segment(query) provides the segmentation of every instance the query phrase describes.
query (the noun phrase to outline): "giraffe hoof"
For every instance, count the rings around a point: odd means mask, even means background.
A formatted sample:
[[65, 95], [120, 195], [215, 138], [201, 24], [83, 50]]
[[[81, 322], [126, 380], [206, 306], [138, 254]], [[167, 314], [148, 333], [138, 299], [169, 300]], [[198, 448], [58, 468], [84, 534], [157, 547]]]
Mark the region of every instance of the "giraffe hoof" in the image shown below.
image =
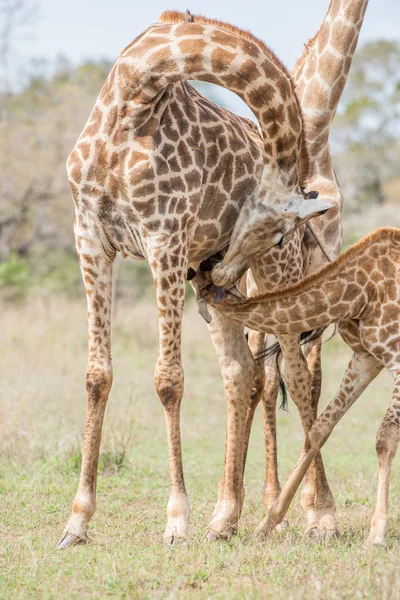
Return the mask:
[[266, 517], [265, 517], [257, 527], [255, 531], [256, 535], [263, 539], [267, 539], [271, 536], [273, 531], [278, 527]]
[[289, 523], [288, 519], [285, 518], [282, 522], [276, 525], [275, 529], [278, 533], [282, 533], [289, 527]]
[[229, 527], [224, 530], [220, 532], [217, 531], [212, 529], [208, 530], [208, 531], [205, 536], [205, 540], [209, 542], [220, 541], [230, 541], [232, 537], [236, 534], [236, 529], [232, 527]]
[[340, 538], [340, 532], [336, 529], [331, 530], [325, 529], [320, 530], [316, 527], [312, 527], [305, 532], [305, 535], [309, 537], [309, 538], [317, 543], [326, 543], [332, 540]]
[[380, 536], [373, 537], [369, 536], [364, 545], [367, 548], [385, 549], [387, 546], [385, 538]]
[[175, 535], [170, 535], [172, 536], [164, 536], [163, 540], [165, 549], [168, 550], [172, 550], [173, 548], [177, 548], [178, 546], [182, 546], [186, 541], [187, 543], [187, 538], [183, 537], [179, 537]]
[[305, 535], [311, 539], [315, 541], [319, 540], [318, 539], [318, 531], [317, 526], [312, 526], [314, 527], [307, 528], [305, 532]]
[[387, 546], [385, 541], [384, 540], [382, 541], [374, 541], [373, 543], [373, 547], [379, 549], [385, 549], [386, 547]]
[[219, 533], [215, 531], [211, 530], [210, 530], [205, 534], [204, 538], [207, 542], [211, 542], [216, 541], [219, 539]]
[[89, 540], [87, 538], [83, 538], [73, 534], [65, 533], [58, 543], [56, 547], [56, 549], [61, 550], [63, 550], [67, 548], [79, 545], [83, 545], [87, 544]]
[[332, 540], [339, 539], [341, 536], [339, 531], [337, 528], [333, 529], [329, 529], [323, 528], [324, 529], [317, 530], [314, 537], [315, 541], [320, 543], [322, 542], [326, 543]]

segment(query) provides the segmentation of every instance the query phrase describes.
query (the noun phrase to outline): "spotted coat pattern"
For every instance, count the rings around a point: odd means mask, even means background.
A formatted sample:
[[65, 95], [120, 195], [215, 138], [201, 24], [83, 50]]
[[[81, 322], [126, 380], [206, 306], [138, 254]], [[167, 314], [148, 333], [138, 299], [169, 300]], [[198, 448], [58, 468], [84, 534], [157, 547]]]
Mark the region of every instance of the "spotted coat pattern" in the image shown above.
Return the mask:
[[[270, 507], [267, 515], [260, 527], [261, 532], [268, 533], [283, 520], [290, 503], [308, 468], [337, 423], [381, 370], [385, 367], [392, 373], [395, 382], [392, 400], [378, 433], [376, 446], [379, 462], [379, 474], [377, 504], [372, 521], [369, 540], [375, 544], [382, 544], [388, 529], [388, 495], [391, 464], [396, 452], [400, 437], [400, 259], [400, 229], [382, 228], [365, 237], [332, 263], [297, 283], [278, 291], [259, 295], [244, 301], [228, 297], [215, 307], [227, 317], [258, 331], [279, 334], [299, 333], [338, 323], [341, 336], [354, 352], [336, 395], [308, 431], [303, 452], [292, 474], [278, 498]], [[207, 302], [214, 303], [214, 295], [209, 288], [210, 276], [200, 272], [196, 277], [196, 283]]]
[[[181, 362], [181, 325], [187, 267], [228, 246], [243, 273], [254, 255], [273, 246], [275, 242], [275, 223], [283, 211], [288, 232], [302, 224], [296, 212], [284, 209], [301, 194], [301, 188], [306, 184], [309, 167], [301, 112], [291, 78], [279, 61], [263, 43], [247, 33], [229, 25], [204, 19], [198, 23], [183, 23], [181, 16], [169, 13], [125, 48], [112, 69], [83, 131], [68, 160], [67, 167], [75, 208], [75, 240], [88, 302], [89, 342], [89, 361], [87, 373], [88, 407], [80, 481], [71, 516], [59, 546], [63, 548], [86, 540], [87, 523], [95, 511], [97, 466], [103, 416], [112, 381], [110, 342], [112, 264], [115, 254], [148, 260], [156, 287], [160, 343], [154, 383], [165, 412], [168, 441], [171, 486], [165, 541], [168, 546], [186, 536], [189, 512], [182, 467], [179, 414], [184, 384]], [[239, 412], [228, 416], [228, 428], [233, 432], [227, 444], [227, 494], [236, 499], [241, 478], [241, 462], [234, 441], [241, 437], [242, 418], [237, 417], [251, 388], [252, 358], [247, 348], [247, 374], [241, 384], [231, 365], [229, 377], [235, 382], [232, 406], [239, 404]], [[188, 78], [207, 80], [233, 90], [247, 102], [259, 119], [261, 134], [251, 122], [237, 117], [206, 100], [186, 82]], [[261, 221], [265, 223], [264, 247], [249, 248], [246, 255], [241, 254], [240, 237]], [[229, 382], [226, 386], [228, 397], [233, 389]]]
[[[319, 190], [319, 198], [329, 201], [334, 207], [311, 224], [332, 260], [339, 254], [342, 241], [342, 210], [343, 198], [333, 167], [328, 140], [330, 128], [349, 72], [367, 6], [369, 0], [331, 0], [323, 23], [318, 32], [307, 44], [304, 52], [292, 72], [303, 114], [310, 157], [310, 174], [309, 189]], [[255, 294], [290, 284], [321, 267], [327, 261], [308, 230], [302, 229], [298, 230], [291, 236], [286, 255], [282, 254], [287, 244], [266, 254], [253, 265], [247, 279], [249, 294]], [[306, 363], [299, 349], [298, 337], [279, 335], [279, 340], [286, 361], [285, 372], [290, 392], [298, 407], [305, 432], [316, 416], [321, 386], [321, 363], [320, 359], [321, 339], [305, 346]], [[258, 402], [262, 398], [264, 418], [266, 470], [264, 496], [264, 503], [267, 508], [278, 496], [281, 488], [278, 477], [276, 433], [276, 402], [279, 386], [279, 375], [273, 358], [265, 364], [265, 370], [258, 364], [246, 421], [244, 449], [247, 448], [252, 419]], [[318, 454], [307, 477], [302, 493], [302, 504], [307, 516], [307, 531], [320, 536], [336, 535], [335, 504], [326, 479], [321, 458]], [[253, 354], [277, 340], [271, 335], [266, 338], [258, 332], [249, 332], [249, 343]], [[301, 374], [301, 383], [289, 373], [290, 368]], [[294, 238], [299, 240], [297, 244], [293, 243]], [[311, 418], [309, 409], [310, 403], [312, 409]]]

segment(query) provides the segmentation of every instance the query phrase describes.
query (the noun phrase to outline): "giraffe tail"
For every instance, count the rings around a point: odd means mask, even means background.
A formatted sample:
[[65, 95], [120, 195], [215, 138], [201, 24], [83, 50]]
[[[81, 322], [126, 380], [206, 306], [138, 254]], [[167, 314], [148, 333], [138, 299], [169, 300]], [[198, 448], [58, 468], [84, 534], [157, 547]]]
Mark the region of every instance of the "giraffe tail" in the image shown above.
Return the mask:
[[[279, 358], [281, 353], [281, 348], [279, 342], [275, 342], [274, 344], [256, 353], [255, 360], [266, 360], [275, 357], [276, 363], [276, 367], [278, 371], [280, 380], [279, 387], [281, 394], [281, 402], [279, 408], [284, 410], [288, 410], [288, 392], [285, 380], [280, 368], [280, 362]], [[315, 330], [304, 332], [300, 334], [300, 344], [303, 345], [315, 341], [321, 337], [328, 326], [322, 327]]]

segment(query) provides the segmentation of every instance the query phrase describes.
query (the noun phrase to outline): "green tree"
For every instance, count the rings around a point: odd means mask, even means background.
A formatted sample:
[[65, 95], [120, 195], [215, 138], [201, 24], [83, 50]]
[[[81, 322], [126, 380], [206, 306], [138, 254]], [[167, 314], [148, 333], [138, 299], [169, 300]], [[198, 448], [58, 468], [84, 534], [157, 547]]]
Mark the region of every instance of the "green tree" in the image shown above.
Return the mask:
[[7, 120], [2, 126], [6, 134], [0, 139], [0, 169], [2, 173], [0, 188], [0, 257], [4, 262], [12, 252], [25, 256], [33, 253], [40, 259], [51, 250], [72, 250], [72, 204], [65, 169], [65, 161], [86, 121], [97, 94], [106, 78], [110, 66], [108, 62], [87, 62], [74, 69], [65, 59], [59, 59], [50, 78], [43, 75], [33, 76], [27, 86], [22, 90], [9, 95], [8, 101], [9, 109]]
[[335, 122], [333, 139], [338, 160], [340, 180], [357, 206], [366, 202], [382, 204], [386, 200], [385, 187], [389, 182], [396, 180], [400, 177], [399, 148], [400, 124], [400, 44], [396, 41], [378, 40], [367, 43], [356, 52], [354, 60]]

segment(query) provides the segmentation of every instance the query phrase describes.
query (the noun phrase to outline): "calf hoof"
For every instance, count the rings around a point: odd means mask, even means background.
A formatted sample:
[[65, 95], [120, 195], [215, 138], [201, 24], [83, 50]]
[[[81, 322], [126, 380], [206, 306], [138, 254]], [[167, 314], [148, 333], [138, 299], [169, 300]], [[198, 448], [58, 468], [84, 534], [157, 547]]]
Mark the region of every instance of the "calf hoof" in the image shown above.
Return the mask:
[[285, 518], [283, 521], [275, 526], [275, 531], [279, 533], [280, 534], [287, 530], [289, 526], [289, 522], [288, 519]]
[[185, 537], [179, 537], [175, 535], [171, 535], [169, 536], [164, 536], [163, 540], [164, 546], [166, 550], [171, 550], [180, 546], [181, 546], [187, 542], [187, 538]]
[[386, 547], [386, 536], [389, 530], [389, 522], [388, 518], [381, 518], [374, 516], [372, 520], [369, 535], [367, 542], [368, 546], [379, 547]]
[[279, 500], [275, 500], [270, 506], [265, 517], [261, 522], [256, 529], [256, 534], [262, 537], [266, 538], [270, 537], [274, 530], [279, 531], [285, 520], [285, 514], [280, 513], [280, 515], [276, 510], [276, 506]]
[[385, 540], [372, 540], [368, 538], [365, 543], [364, 546], [365, 549], [380, 549], [384, 550], [387, 549], [387, 544]]
[[255, 532], [257, 536], [261, 537], [262, 539], [266, 539], [270, 537], [272, 533], [280, 524], [268, 517], [268, 514], [261, 522], [257, 527]]
[[73, 534], [65, 533], [58, 543], [55, 549], [63, 550], [67, 548], [79, 545], [86, 545], [89, 541], [87, 537], [83, 538]]

